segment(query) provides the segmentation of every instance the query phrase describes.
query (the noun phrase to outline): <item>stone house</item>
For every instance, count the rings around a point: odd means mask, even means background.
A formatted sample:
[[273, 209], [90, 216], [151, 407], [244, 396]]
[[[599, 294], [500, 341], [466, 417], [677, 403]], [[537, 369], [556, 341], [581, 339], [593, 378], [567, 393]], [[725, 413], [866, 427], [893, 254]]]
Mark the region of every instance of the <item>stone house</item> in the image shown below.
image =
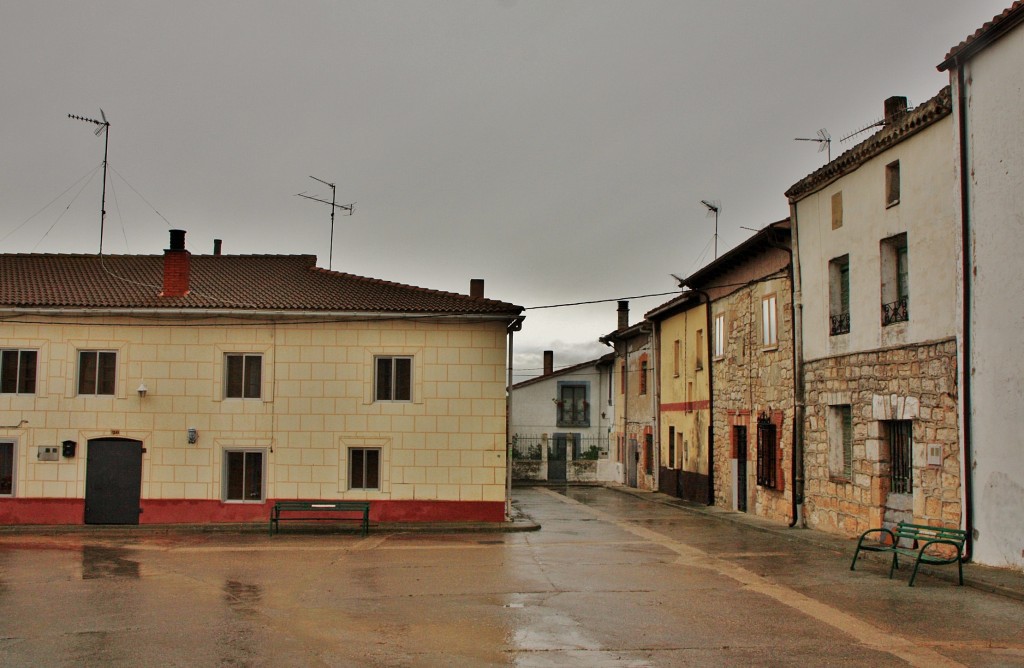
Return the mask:
[[905, 97], [887, 99], [881, 129], [788, 189], [795, 250], [796, 309], [800, 339], [797, 369], [804, 387], [805, 522], [813, 528], [849, 535], [901, 519], [959, 527], [962, 519], [961, 462], [958, 424], [957, 261], [959, 234], [952, 163], [953, 141], [950, 92], [948, 88], [915, 109], [907, 109]]
[[644, 320], [629, 326], [629, 306], [627, 301], [619, 301], [617, 311], [618, 329], [598, 339], [603, 343], [614, 347], [615, 420], [610, 447], [610, 458], [613, 463], [615, 480], [628, 486], [652, 491], [657, 489], [656, 446], [655, 442], [656, 396], [654, 389], [655, 368], [650, 323]]
[[706, 293], [711, 300], [710, 348], [712, 401], [714, 504], [780, 521], [795, 520], [794, 457], [795, 391], [790, 228], [788, 219], [771, 224], [683, 281], [685, 286]]
[[1024, 357], [1016, 353], [1024, 323], [1024, 278], [1019, 265], [1024, 243], [1024, 125], [1021, 121], [1024, 98], [1024, 3], [1019, 0], [952, 49], [937, 68], [950, 73], [955, 162], [956, 224], [962, 229], [959, 261], [962, 290], [963, 317], [958, 324], [963, 346], [961, 383], [963, 401], [964, 480], [965, 491], [964, 526], [968, 530], [972, 557], [980, 563], [1024, 569], [1024, 449], [1021, 445], [1024, 417], [1018, 408], [1024, 401]]
[[446, 293], [316, 268], [314, 256], [192, 254], [184, 248], [184, 232], [173, 230], [165, 255], [0, 254], [0, 311], [5, 322], [0, 338], [0, 522], [7, 524], [80, 524], [197, 523], [265, 520], [273, 500], [294, 498], [371, 500], [374, 521], [468, 520], [503, 521], [506, 508], [506, 354], [510, 333], [520, 323], [522, 307], [484, 298], [482, 281], [473, 281], [469, 295]]
[[695, 502], [710, 504], [712, 491], [712, 454], [713, 438], [711, 420], [710, 381], [711, 359], [708, 332], [710, 328], [706, 294], [696, 290], [689, 290], [645, 314], [652, 327], [657, 355], [656, 391], [658, 414], [659, 490], [667, 494]]
[[599, 358], [555, 370], [553, 351], [545, 351], [543, 373], [539, 376], [514, 384], [511, 389], [510, 431], [513, 443], [513, 480], [592, 481], [615, 481], [615, 470], [609, 457], [609, 438], [614, 419], [614, 400], [613, 383], [614, 353], [609, 353]]

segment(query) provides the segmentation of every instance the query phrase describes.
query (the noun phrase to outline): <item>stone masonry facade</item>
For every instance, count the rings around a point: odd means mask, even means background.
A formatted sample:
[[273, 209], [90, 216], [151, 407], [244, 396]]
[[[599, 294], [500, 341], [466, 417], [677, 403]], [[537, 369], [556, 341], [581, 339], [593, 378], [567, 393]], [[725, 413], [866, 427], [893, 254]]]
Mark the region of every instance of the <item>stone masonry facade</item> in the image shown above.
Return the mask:
[[[737, 496], [737, 460], [738, 450], [734, 435], [736, 426], [745, 427], [747, 436], [745, 489], [748, 512], [777, 521], [788, 521], [791, 517], [793, 485], [791, 479], [794, 413], [794, 367], [790, 280], [784, 271], [766, 280], [754, 282], [713, 303], [712, 316], [714, 322], [724, 322], [723, 354], [713, 359], [713, 371], [715, 454], [715, 505], [733, 509]], [[776, 428], [777, 480], [774, 488], [757, 484], [757, 421], [761, 414], [768, 416]], [[777, 343], [764, 346], [762, 334], [762, 298], [774, 294], [777, 317]]]
[[[805, 431], [805, 519], [811, 528], [852, 536], [893, 519], [885, 512], [890, 492], [890, 451], [887, 425], [894, 421], [909, 421], [912, 426], [912, 485], [911, 503], [902, 516], [918, 523], [959, 527], [961, 519], [961, 467], [958, 424], [957, 352], [955, 339], [950, 339], [807, 361], [804, 366], [806, 406]], [[852, 428], [852, 459], [848, 474], [842, 471], [842, 432], [830, 427], [830, 412], [849, 405]]]

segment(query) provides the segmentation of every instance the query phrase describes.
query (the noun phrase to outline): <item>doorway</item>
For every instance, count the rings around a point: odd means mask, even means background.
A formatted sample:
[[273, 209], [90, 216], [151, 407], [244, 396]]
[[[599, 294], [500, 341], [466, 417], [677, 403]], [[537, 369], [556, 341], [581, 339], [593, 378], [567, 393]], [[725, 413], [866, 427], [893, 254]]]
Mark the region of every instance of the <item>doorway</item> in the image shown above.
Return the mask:
[[747, 512], [747, 425], [733, 425], [733, 434], [735, 451], [733, 485], [734, 493], [734, 506], [737, 511]]
[[85, 524], [120, 524], [135, 525], [139, 523], [141, 491], [143, 445], [141, 441], [120, 438], [90, 439], [87, 450], [85, 502]]

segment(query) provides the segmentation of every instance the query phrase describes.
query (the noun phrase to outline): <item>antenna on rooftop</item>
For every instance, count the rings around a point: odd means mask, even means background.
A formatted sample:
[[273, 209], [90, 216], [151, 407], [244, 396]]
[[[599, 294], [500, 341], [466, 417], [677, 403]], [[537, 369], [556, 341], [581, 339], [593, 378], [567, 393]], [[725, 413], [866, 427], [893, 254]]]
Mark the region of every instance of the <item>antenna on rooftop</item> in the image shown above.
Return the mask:
[[705, 200], [701, 200], [701, 202], [708, 210], [708, 215], [714, 214], [715, 221], [714, 244], [714, 250], [715, 258], [717, 261], [718, 222], [718, 217], [721, 207], [721, 202], [718, 200], [709, 201]]
[[95, 124], [97, 127], [94, 133], [97, 136], [104, 133], [103, 181], [101, 200], [101, 209], [99, 254], [102, 255], [103, 238], [105, 214], [105, 195], [107, 176], [109, 129], [110, 124], [101, 107], [100, 112], [102, 121], [75, 115], [68, 114], [69, 118]]
[[817, 137], [813, 138], [795, 138], [795, 140], [802, 141], [810, 141], [819, 143], [819, 147], [818, 152], [827, 151], [828, 153], [828, 162], [831, 162], [831, 151], [830, 153], [831, 136], [827, 129], [822, 128], [817, 131]]
[[878, 119], [850, 132], [839, 140], [841, 142], [845, 142], [858, 135], [873, 128], [882, 126], [886, 123], [884, 119]]
[[342, 205], [336, 204], [335, 198], [336, 192], [336, 185], [313, 176], [308, 177], [313, 179], [331, 188], [332, 192], [332, 197], [331, 201], [312, 196], [305, 193], [298, 193], [296, 196], [331, 205], [331, 225], [329, 259], [329, 269], [332, 269], [333, 256], [334, 218], [336, 209], [340, 209], [348, 212], [348, 215], [353, 215], [355, 202], [347, 205]]

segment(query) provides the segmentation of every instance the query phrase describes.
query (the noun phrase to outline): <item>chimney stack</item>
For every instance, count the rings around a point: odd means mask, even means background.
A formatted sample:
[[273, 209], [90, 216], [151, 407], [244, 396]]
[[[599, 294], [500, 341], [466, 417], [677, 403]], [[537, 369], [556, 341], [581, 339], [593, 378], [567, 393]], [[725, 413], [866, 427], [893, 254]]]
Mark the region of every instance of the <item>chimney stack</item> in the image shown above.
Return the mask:
[[185, 248], [184, 242], [186, 232], [182, 230], [170, 230], [170, 247], [164, 251], [164, 261], [163, 289], [159, 296], [168, 297], [180, 297], [188, 294], [190, 287], [190, 253]]
[[220, 256], [222, 252], [222, 239], [214, 239], [214, 243], [213, 254], [216, 256]]
[[629, 301], [618, 301], [618, 307], [617, 311], [618, 317], [618, 325], [617, 329], [622, 330], [628, 328], [629, 324]]
[[902, 114], [906, 113], [908, 106], [908, 102], [906, 96], [894, 96], [885, 100], [884, 105], [884, 119], [887, 123], [892, 121]]
[[479, 299], [484, 297], [484, 279], [471, 279], [470, 286], [470, 297]]
[[549, 350], [543, 351], [543, 376], [551, 375], [553, 372], [553, 351]]

